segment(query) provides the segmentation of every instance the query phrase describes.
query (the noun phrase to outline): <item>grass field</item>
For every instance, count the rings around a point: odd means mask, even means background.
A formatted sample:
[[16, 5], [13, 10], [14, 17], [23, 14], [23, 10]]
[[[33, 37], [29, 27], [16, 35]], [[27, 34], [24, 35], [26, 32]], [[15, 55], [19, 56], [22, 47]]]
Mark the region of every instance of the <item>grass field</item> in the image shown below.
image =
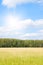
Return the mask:
[[43, 65], [43, 48], [0, 48], [0, 65]]

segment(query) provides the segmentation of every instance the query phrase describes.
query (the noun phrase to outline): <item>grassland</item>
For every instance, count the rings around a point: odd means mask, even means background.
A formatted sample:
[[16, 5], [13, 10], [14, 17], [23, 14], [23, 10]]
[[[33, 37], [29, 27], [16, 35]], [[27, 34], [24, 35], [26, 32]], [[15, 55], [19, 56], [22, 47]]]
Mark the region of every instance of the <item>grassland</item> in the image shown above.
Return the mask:
[[0, 48], [0, 65], [43, 65], [43, 48]]

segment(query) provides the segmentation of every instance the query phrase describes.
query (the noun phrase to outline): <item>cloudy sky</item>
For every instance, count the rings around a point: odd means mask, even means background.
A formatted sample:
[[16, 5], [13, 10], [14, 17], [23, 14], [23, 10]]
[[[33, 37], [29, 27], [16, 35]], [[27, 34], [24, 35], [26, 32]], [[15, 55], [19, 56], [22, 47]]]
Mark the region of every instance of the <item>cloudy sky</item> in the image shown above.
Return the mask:
[[23, 39], [42, 39], [43, 41], [43, 0], [0, 0], [0, 38], [10, 38]]

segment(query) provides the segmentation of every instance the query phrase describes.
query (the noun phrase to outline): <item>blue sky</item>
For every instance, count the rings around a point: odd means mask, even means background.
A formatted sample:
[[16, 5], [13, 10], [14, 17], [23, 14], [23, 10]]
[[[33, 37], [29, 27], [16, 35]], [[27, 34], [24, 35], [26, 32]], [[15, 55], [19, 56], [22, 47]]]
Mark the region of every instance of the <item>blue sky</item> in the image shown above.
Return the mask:
[[11, 38], [24, 39], [43, 39], [43, 0], [0, 0], [0, 38]]

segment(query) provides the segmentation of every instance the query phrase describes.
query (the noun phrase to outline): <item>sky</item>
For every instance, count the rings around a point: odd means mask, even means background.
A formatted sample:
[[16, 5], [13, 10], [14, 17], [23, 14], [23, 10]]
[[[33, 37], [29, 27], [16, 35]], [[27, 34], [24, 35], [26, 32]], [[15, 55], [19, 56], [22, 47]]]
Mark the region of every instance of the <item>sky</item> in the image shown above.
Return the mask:
[[43, 40], [43, 0], [0, 0], [0, 38], [12, 38], [19, 39], [23, 39], [34, 40], [32, 39], [37, 40], [41, 40], [39, 39]]

